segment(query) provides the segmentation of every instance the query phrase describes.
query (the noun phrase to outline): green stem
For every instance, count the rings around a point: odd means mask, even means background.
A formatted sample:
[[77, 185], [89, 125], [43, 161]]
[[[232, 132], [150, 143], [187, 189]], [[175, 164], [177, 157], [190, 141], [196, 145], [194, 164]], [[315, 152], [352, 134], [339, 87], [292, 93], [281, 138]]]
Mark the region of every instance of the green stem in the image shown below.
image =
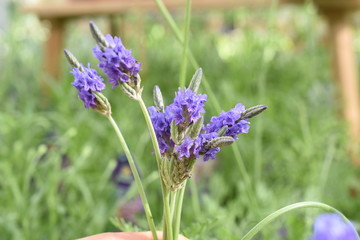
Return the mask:
[[181, 217], [182, 209], [184, 194], [186, 186], [187, 180], [186, 182], [185, 180], [184, 185], [179, 191], [178, 189], [179, 193], [177, 195], [175, 207], [174, 220], [174, 233], [173, 238], [174, 240], [178, 240], [179, 233], [180, 231]]
[[164, 208], [164, 226], [166, 226], [166, 238], [163, 239], [165, 240], [172, 240], [173, 238], [172, 223], [170, 205], [169, 206], [170, 200], [170, 192], [167, 190], [166, 189], [164, 196], [165, 201]]
[[240, 173], [243, 177], [245, 184], [245, 185], [247, 188], [247, 196], [249, 201], [249, 205], [250, 205], [254, 213], [257, 215], [259, 211], [258, 203], [256, 198], [255, 195], [254, 191], [252, 187], [252, 181], [247, 171], [243, 160], [238, 146], [235, 144], [234, 144], [230, 147], [232, 147], [233, 153], [238, 166], [240, 171]]
[[171, 218], [173, 222], [174, 220], [174, 215], [176, 203], [177, 195], [178, 195], [178, 191], [174, 191], [176, 192], [171, 192], [171, 203], [170, 207], [171, 211]]
[[199, 195], [198, 190], [196, 185], [194, 175], [193, 178], [188, 180], [189, 181], [190, 181], [191, 196], [192, 202], [194, 213], [195, 216], [199, 216], [201, 213], [199, 197], [198, 197]]
[[153, 218], [149, 204], [142, 184], [141, 180], [130, 151], [122, 134], [119, 128], [114, 120], [111, 115], [107, 117], [115, 131], [122, 147], [127, 158], [138, 190], [143, 204], [145, 213], [149, 227], [152, 233], [153, 237], [154, 240], [157, 240], [156, 228], [154, 223]]
[[185, 85], [186, 81], [187, 59], [187, 55], [189, 40], [189, 34], [191, 14], [191, 0], [187, 0], [185, 18], [184, 38], [183, 45], [183, 49], [181, 66], [180, 79], [179, 84], [182, 89]]
[[[150, 116], [146, 106], [142, 98], [140, 96], [138, 100], [138, 102], [143, 113], [151, 138], [153, 145], [154, 150], [157, 164], [159, 172], [161, 171], [160, 169], [162, 159], [160, 151], [158, 142], [154, 128], [152, 124]], [[164, 220], [163, 225], [164, 229], [163, 230], [166, 234], [164, 240], [172, 240], [171, 216], [169, 202], [170, 194], [165, 185], [161, 177], [160, 178], [161, 186], [163, 202], [164, 206], [164, 212], [163, 216]]]
[[[240, 154], [239, 147], [234, 143], [232, 146], [233, 153], [235, 157], [237, 162], [240, 163], [239, 166], [241, 165], [240, 170], [244, 179], [247, 188], [248, 194], [253, 201], [250, 202], [256, 206], [257, 204], [257, 200], [254, 192], [252, 188], [251, 179], [246, 168], [242, 158], [239, 158]], [[167, 9], [162, 0], [154, 0], [156, 3], [160, 11], [164, 17], [174, 34], [178, 42], [183, 45], [184, 44], [184, 40], [178, 27], [174, 20]], [[203, 75], [202, 82], [203, 85], [207, 94], [211, 100], [212, 105], [217, 112], [221, 112], [221, 108], [219, 102], [216, 97], [205, 75]], [[190, 49], [187, 50], [189, 60], [194, 68], [194, 69], [198, 69], [199, 65]], [[256, 207], [252, 207], [253, 212], [257, 211]]]
[[[241, 240], [250, 240], [268, 224], [272, 222], [272, 221], [286, 213], [287, 213], [293, 210], [305, 208], [318, 208], [323, 209], [326, 211], [330, 211], [335, 212], [342, 216], [343, 219], [350, 223], [350, 222], [341, 212], [334, 208], [328, 205], [318, 202], [300, 202], [290, 205], [289, 205], [276, 211], [265, 218], [252, 228]], [[355, 229], [354, 230], [356, 233]]]

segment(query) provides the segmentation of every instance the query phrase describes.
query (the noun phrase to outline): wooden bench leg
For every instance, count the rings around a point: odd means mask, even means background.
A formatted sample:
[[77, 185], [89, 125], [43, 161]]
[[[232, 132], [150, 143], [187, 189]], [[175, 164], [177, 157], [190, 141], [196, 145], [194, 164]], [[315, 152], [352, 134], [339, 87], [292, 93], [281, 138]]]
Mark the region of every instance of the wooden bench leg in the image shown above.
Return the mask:
[[350, 139], [351, 141], [351, 146], [352, 161], [354, 165], [360, 167], [360, 154], [359, 150], [360, 136], [360, 106], [358, 80], [358, 73], [356, 65], [356, 58], [353, 43], [352, 28], [350, 24], [347, 20], [348, 13], [344, 11], [336, 11], [332, 12], [323, 12], [329, 24], [329, 29], [332, 57], [334, 76], [337, 84], [338, 90], [341, 100], [342, 113], [348, 125]]
[[45, 75], [42, 79], [41, 85], [42, 91], [44, 96], [48, 96], [50, 91], [48, 81], [48, 77], [58, 80], [60, 76], [60, 63], [62, 55], [63, 48], [64, 34], [64, 25], [65, 21], [62, 19], [45, 19], [51, 24], [50, 29], [50, 33], [48, 38], [44, 46], [43, 66]]

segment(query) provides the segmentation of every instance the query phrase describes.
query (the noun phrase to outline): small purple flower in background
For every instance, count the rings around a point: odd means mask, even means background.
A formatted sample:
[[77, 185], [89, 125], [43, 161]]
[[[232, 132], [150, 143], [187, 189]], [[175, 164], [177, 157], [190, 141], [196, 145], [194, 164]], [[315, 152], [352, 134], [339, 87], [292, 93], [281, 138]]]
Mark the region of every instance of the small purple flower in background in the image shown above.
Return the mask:
[[335, 213], [325, 214], [319, 215], [316, 219], [314, 223], [314, 229], [313, 234], [310, 238], [310, 240], [359, 240], [358, 236], [353, 225], [343, 220], [341, 216]]
[[117, 157], [116, 161], [116, 165], [111, 175], [111, 181], [117, 186], [119, 191], [119, 195], [123, 195], [127, 191], [131, 184], [133, 180], [133, 178], [129, 164], [127, 159], [125, 155], [121, 154]]
[[103, 79], [97, 74], [96, 70], [90, 68], [89, 64], [87, 68], [82, 66], [81, 65], [81, 69], [77, 68], [72, 68], [74, 69], [70, 72], [74, 75], [74, 81], [72, 84], [74, 87], [78, 89], [78, 94], [79, 98], [83, 101], [86, 108], [93, 108], [97, 107], [96, 98], [93, 92], [100, 92], [105, 88], [105, 84], [103, 83]]
[[118, 37], [112, 37], [109, 33], [105, 37], [106, 42], [111, 46], [105, 49], [98, 45], [93, 49], [94, 56], [99, 59], [100, 62], [98, 66], [103, 69], [105, 73], [109, 78], [109, 82], [113, 84], [113, 88], [119, 85], [122, 81], [124, 83], [136, 79], [138, 74], [140, 70], [141, 63], [137, 62], [131, 54], [131, 50], [126, 49], [122, 43], [121, 39]]
[[[111, 181], [115, 184], [117, 188], [118, 198], [121, 199], [124, 197], [131, 185], [134, 180], [127, 158], [124, 154], [120, 154], [116, 160], [116, 165], [111, 175]], [[123, 218], [127, 221], [136, 222], [136, 214], [143, 212], [143, 207], [140, 196], [135, 197], [135, 198], [125, 202], [121, 205], [118, 211], [119, 217]]]

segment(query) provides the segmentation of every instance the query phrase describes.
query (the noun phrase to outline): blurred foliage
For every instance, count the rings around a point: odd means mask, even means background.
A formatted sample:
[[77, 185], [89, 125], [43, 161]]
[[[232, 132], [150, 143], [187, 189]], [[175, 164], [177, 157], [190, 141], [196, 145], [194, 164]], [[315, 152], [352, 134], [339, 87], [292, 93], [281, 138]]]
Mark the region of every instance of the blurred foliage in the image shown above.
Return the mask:
[[[248, 199], [246, 186], [230, 147], [224, 149], [215, 162], [197, 163], [194, 187], [188, 189], [184, 202], [183, 233], [193, 239], [238, 239], [260, 220], [273, 211], [290, 203], [307, 200], [321, 201], [337, 208], [356, 222], [360, 221], [359, 171], [350, 166], [346, 150], [347, 141], [345, 128], [336, 115], [338, 109], [330, 74], [329, 55], [323, 43], [324, 24], [310, 5], [296, 8], [285, 7], [269, 9], [240, 9], [224, 11], [193, 12], [190, 45], [225, 112], [239, 102], [249, 106], [266, 103], [270, 109], [252, 121], [250, 133], [241, 137], [237, 143], [254, 187], [258, 208]], [[43, 73], [41, 67], [42, 45], [48, 33], [34, 16], [23, 16], [15, 7], [11, 13], [11, 25], [6, 32], [0, 32], [0, 80], [0, 145], [0, 231], [2, 239], [71, 239], [105, 231], [115, 231], [111, 216], [118, 216], [118, 208], [123, 199], [135, 197], [134, 190], [126, 196], [118, 196], [115, 185], [110, 182], [111, 173], [115, 165], [115, 159], [121, 151], [115, 136], [106, 120], [97, 113], [84, 109], [70, 83], [72, 79], [64, 57], [62, 79], [55, 81]], [[181, 50], [162, 18], [157, 14], [134, 13], [116, 18], [124, 32], [119, 32], [125, 44], [143, 64], [144, 98], [150, 107], [153, 84], [160, 85], [167, 103], [171, 102], [178, 85]], [[153, 176], [156, 166], [145, 124], [138, 105], [124, 96], [119, 89], [108, 88], [105, 92], [112, 104], [114, 117], [118, 122], [136, 159], [143, 177]], [[306, 239], [310, 234], [312, 221], [318, 211], [308, 210], [289, 214], [266, 229], [255, 239]], [[88, 30], [88, 18], [68, 24], [66, 45], [83, 63], [90, 62], [93, 67], [97, 64], [90, 50], [95, 45]], [[159, 227], [162, 213], [158, 179], [151, 177], [146, 188], [155, 219]], [[51, 88], [50, 98], [44, 100], [39, 86], [41, 78], [49, 81]], [[147, 224], [140, 212], [135, 229], [145, 229]], [[208, 100], [206, 118], [219, 114]], [[107, 29], [107, 21], [94, 18], [101, 29]], [[128, 230], [135, 226], [121, 221], [116, 224]], [[183, 12], [175, 12], [179, 24], [183, 22]], [[189, 65], [188, 80], [194, 71]], [[197, 209], [197, 199], [193, 196], [199, 196], [200, 209]]]

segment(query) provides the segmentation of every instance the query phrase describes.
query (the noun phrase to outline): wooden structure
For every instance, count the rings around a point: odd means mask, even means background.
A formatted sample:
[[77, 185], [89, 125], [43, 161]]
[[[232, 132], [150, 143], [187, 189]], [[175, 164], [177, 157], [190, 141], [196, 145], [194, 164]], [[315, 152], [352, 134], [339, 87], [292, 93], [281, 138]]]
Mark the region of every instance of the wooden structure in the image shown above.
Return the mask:
[[[352, 12], [360, 9], [360, 0], [313, 0], [313, 3], [317, 6], [319, 13], [326, 21], [328, 25], [328, 34], [330, 41], [330, 47], [332, 62], [333, 77], [337, 87], [337, 91], [341, 104], [342, 115], [347, 123], [348, 125], [348, 130], [351, 142], [349, 147], [352, 160], [352, 162], [356, 167], [360, 167], [360, 102], [358, 76], [358, 71], [356, 65], [356, 59], [353, 41], [353, 29], [347, 18], [351, 15]], [[305, 2], [305, 0], [285, 0], [283, 2], [300, 4]]]
[[[328, 32], [331, 40], [330, 45], [333, 67], [333, 72], [342, 105], [342, 113], [348, 124], [352, 145], [350, 150], [353, 154], [353, 164], [360, 167], [360, 153], [359, 149], [360, 137], [360, 103], [358, 81], [358, 72], [356, 66], [356, 62], [355, 53], [353, 47], [352, 28], [347, 19], [351, 12], [360, 8], [360, 0], [312, 0], [318, 8], [320, 14], [324, 17], [327, 22], [329, 27]], [[41, 19], [46, 20], [51, 24], [50, 35], [44, 46], [44, 71], [52, 76], [58, 79], [63, 45], [65, 23], [69, 20], [77, 17], [93, 15], [106, 15], [117, 14], [131, 10], [156, 10], [156, 3], [152, 0], [143, 0], [83, 1], [74, 1], [49, 5], [49, 4], [30, 6], [25, 6], [24, 11], [37, 14]], [[272, 0], [193, 0], [192, 9], [199, 9], [214, 8], [216, 9], [246, 6], [252, 7], [269, 5]], [[183, 1], [175, 0], [164, 0], [165, 5], [170, 9], [182, 7], [185, 5]], [[307, 0], [279, 0], [280, 3], [292, 3], [301, 4]], [[46, 83], [43, 83], [43, 87], [46, 88]]]

